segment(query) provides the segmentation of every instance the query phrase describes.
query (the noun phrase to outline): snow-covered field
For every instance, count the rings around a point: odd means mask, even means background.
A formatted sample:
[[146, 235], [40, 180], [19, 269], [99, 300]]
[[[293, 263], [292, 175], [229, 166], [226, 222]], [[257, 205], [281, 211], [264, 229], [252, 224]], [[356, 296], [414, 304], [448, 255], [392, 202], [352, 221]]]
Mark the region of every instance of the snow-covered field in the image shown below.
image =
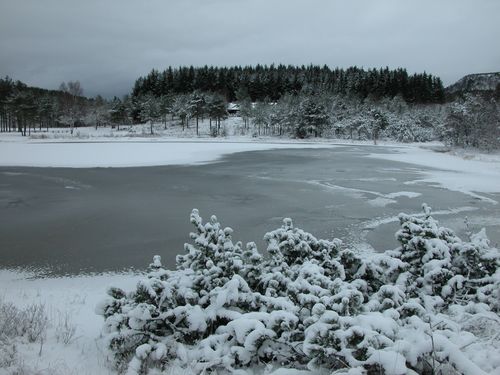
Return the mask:
[[[129, 131], [91, 128], [77, 129], [72, 136], [68, 130], [53, 130], [48, 133], [37, 133], [31, 138], [21, 137], [17, 134], [0, 133], [0, 166], [71, 167], [115, 167], [202, 163], [216, 160], [224, 155], [236, 152], [285, 148], [318, 148], [354, 142], [330, 140], [306, 141], [237, 135], [239, 123], [233, 119], [232, 136], [214, 139], [206, 135], [194, 140], [181, 137], [178, 130], [171, 132], [158, 130], [157, 136], [149, 136], [147, 126], [140, 130]], [[20, 308], [35, 303], [42, 304], [49, 317], [50, 322], [44, 344], [20, 341], [16, 344], [17, 358], [9, 370], [0, 368], [0, 374], [10, 373], [14, 370], [29, 374], [102, 374], [115, 373], [108, 366], [105, 352], [100, 336], [102, 318], [93, 313], [97, 302], [103, 298], [107, 284], [131, 289], [141, 276], [134, 274], [117, 274], [39, 279], [24, 271], [0, 270], [0, 303], [12, 302]], [[383, 144], [379, 147], [387, 152], [368, 155], [372, 157], [414, 164], [424, 168], [425, 178], [414, 182], [430, 182], [451, 190], [462, 192], [494, 204], [499, 202], [482, 194], [500, 193], [500, 154], [440, 153], [417, 145]], [[70, 325], [76, 329], [73, 337], [67, 345], [57, 338], [64, 326], [64, 317], [70, 317]], [[379, 196], [371, 202], [373, 206], [382, 207], [395, 197], [391, 196]], [[289, 370], [274, 371], [268, 368], [267, 373], [292, 374]], [[181, 375], [183, 370], [174, 368], [172, 372]], [[305, 373], [297, 370], [296, 374]]]

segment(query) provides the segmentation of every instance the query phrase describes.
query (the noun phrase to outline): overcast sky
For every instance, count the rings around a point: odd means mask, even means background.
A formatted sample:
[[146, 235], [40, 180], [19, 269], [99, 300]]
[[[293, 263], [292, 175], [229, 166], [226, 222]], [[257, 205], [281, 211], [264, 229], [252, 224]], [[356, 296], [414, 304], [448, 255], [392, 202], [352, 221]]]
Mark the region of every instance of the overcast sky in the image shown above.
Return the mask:
[[163, 69], [171, 65], [236, 65], [281, 63], [288, 64], [326, 64], [332, 67], [362, 66], [366, 68], [386, 66], [407, 68], [409, 72], [427, 72], [438, 75], [448, 85], [468, 73], [500, 71], [500, 0], [342, 0], [143, 0], [0, 0], [0, 76], [8, 75], [32, 85], [56, 89], [62, 81], [79, 80], [88, 96], [99, 94], [110, 96], [128, 93], [137, 77], [148, 73], [152, 68]]

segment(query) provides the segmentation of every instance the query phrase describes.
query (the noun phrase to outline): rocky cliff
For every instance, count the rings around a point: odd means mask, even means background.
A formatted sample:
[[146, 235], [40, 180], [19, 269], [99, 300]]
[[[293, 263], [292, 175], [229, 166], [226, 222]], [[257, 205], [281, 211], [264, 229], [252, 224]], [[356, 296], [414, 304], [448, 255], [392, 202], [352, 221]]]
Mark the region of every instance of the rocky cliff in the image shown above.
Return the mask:
[[495, 91], [500, 84], [500, 72], [496, 72], [492, 73], [487, 73], [473, 74], [467, 75], [462, 78], [455, 83], [451, 85], [446, 88], [446, 92], [449, 94], [454, 94], [462, 92], [468, 92]]

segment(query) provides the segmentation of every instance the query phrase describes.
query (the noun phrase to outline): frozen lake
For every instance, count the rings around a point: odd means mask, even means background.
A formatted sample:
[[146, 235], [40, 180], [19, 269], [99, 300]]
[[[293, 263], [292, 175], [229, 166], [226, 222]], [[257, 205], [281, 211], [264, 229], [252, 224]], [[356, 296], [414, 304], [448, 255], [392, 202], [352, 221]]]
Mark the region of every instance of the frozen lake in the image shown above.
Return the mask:
[[[16, 267], [45, 268], [56, 274], [69, 274], [120, 270], [129, 267], [144, 268], [155, 254], [160, 254], [165, 264], [173, 267], [176, 255], [183, 252], [183, 243], [188, 241], [191, 228], [189, 217], [192, 208], [198, 208], [204, 220], [216, 214], [223, 226], [230, 226], [235, 230], [233, 240], [255, 241], [263, 251], [263, 234], [280, 226], [283, 217], [291, 217], [296, 225], [321, 238], [339, 237], [348, 246], [363, 248], [373, 247], [377, 252], [396, 247], [394, 233], [398, 226], [396, 218], [399, 212], [419, 212], [423, 201], [431, 206], [441, 224], [450, 227], [462, 235], [465, 229], [464, 216], [468, 217], [472, 230], [477, 231], [483, 226], [494, 243], [500, 242], [500, 205], [472, 196], [423, 183], [410, 183], [421, 178], [424, 167], [398, 162], [366, 157], [369, 153], [390, 152], [385, 147], [340, 146], [335, 148], [315, 149], [289, 149], [245, 152], [229, 155], [216, 162], [201, 165], [123, 168], [48, 168], [0, 167], [0, 267]], [[481, 194], [488, 199], [500, 201], [500, 194]]]

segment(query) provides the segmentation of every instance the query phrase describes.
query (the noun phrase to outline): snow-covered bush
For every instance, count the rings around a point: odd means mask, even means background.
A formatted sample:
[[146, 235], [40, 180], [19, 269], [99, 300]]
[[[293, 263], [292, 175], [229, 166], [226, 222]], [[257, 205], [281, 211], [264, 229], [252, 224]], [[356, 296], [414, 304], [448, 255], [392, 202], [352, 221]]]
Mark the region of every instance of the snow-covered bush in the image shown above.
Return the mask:
[[383, 131], [383, 136], [401, 142], [426, 142], [437, 139], [436, 131], [435, 127], [425, 126], [419, 121], [410, 116], [399, 115], [397, 116], [391, 116], [388, 127]]
[[500, 148], [500, 100], [497, 98], [474, 94], [466, 94], [465, 96], [450, 103], [445, 120], [445, 128], [443, 134], [444, 141], [450, 145], [462, 147], [472, 147], [487, 150], [494, 150]]
[[71, 316], [69, 312], [64, 313], [59, 313], [57, 323], [54, 328], [56, 340], [61, 343], [65, 345], [69, 345], [77, 339], [76, 335], [77, 325], [72, 321]]
[[410, 266], [407, 271], [399, 276], [404, 282], [407, 294], [414, 296], [422, 295], [435, 297], [438, 303], [442, 306], [444, 300], [448, 302], [466, 301], [485, 302], [494, 310], [498, 312], [498, 306], [500, 286], [494, 276], [498, 266], [498, 250], [490, 249], [489, 242], [485, 235], [484, 230], [477, 234], [472, 236], [471, 242], [463, 242], [449, 229], [438, 227], [438, 223], [430, 215], [430, 208], [424, 204], [424, 218], [400, 214], [401, 230], [396, 233], [398, 241], [402, 244], [398, 257]]
[[[227, 370], [272, 363], [295, 368], [323, 368], [333, 370], [356, 368], [361, 372], [377, 374], [436, 373], [454, 370], [466, 374], [480, 374], [500, 366], [499, 353], [492, 351], [491, 340], [498, 340], [500, 275], [498, 250], [491, 247], [483, 232], [471, 237], [470, 241], [462, 241], [451, 230], [439, 227], [424, 204], [424, 214], [400, 216], [401, 228], [396, 235], [401, 247], [381, 254], [359, 254], [343, 247], [340, 240], [321, 240], [294, 226], [290, 219], [285, 219], [282, 227], [265, 235], [268, 255], [263, 256], [254, 243], [233, 242], [231, 229], [222, 227], [214, 216], [205, 224], [195, 209], [190, 217], [196, 231], [191, 233], [192, 243], [185, 245], [185, 254], [177, 257], [177, 270], [163, 269], [159, 255], [155, 257], [147, 275], [130, 294], [114, 287], [108, 291], [109, 297], [96, 308], [105, 319], [104, 330], [118, 367], [130, 373], [146, 373], [150, 367], [164, 368], [172, 364], [190, 367], [201, 373], [205, 370]], [[497, 328], [487, 332], [487, 321]]]
[[44, 338], [49, 322], [46, 310], [44, 304], [31, 304], [22, 309], [17, 307], [11, 303], [0, 301], [0, 339], [9, 339], [17, 337], [24, 337], [30, 342], [36, 342], [41, 340]]
[[10, 373], [25, 373], [13, 370], [19, 363], [21, 359], [17, 348], [20, 343], [32, 343], [39, 342], [42, 346], [46, 335], [49, 322], [48, 316], [44, 304], [30, 304], [24, 308], [20, 308], [9, 302], [5, 302], [0, 297], [0, 369], [8, 369]]

